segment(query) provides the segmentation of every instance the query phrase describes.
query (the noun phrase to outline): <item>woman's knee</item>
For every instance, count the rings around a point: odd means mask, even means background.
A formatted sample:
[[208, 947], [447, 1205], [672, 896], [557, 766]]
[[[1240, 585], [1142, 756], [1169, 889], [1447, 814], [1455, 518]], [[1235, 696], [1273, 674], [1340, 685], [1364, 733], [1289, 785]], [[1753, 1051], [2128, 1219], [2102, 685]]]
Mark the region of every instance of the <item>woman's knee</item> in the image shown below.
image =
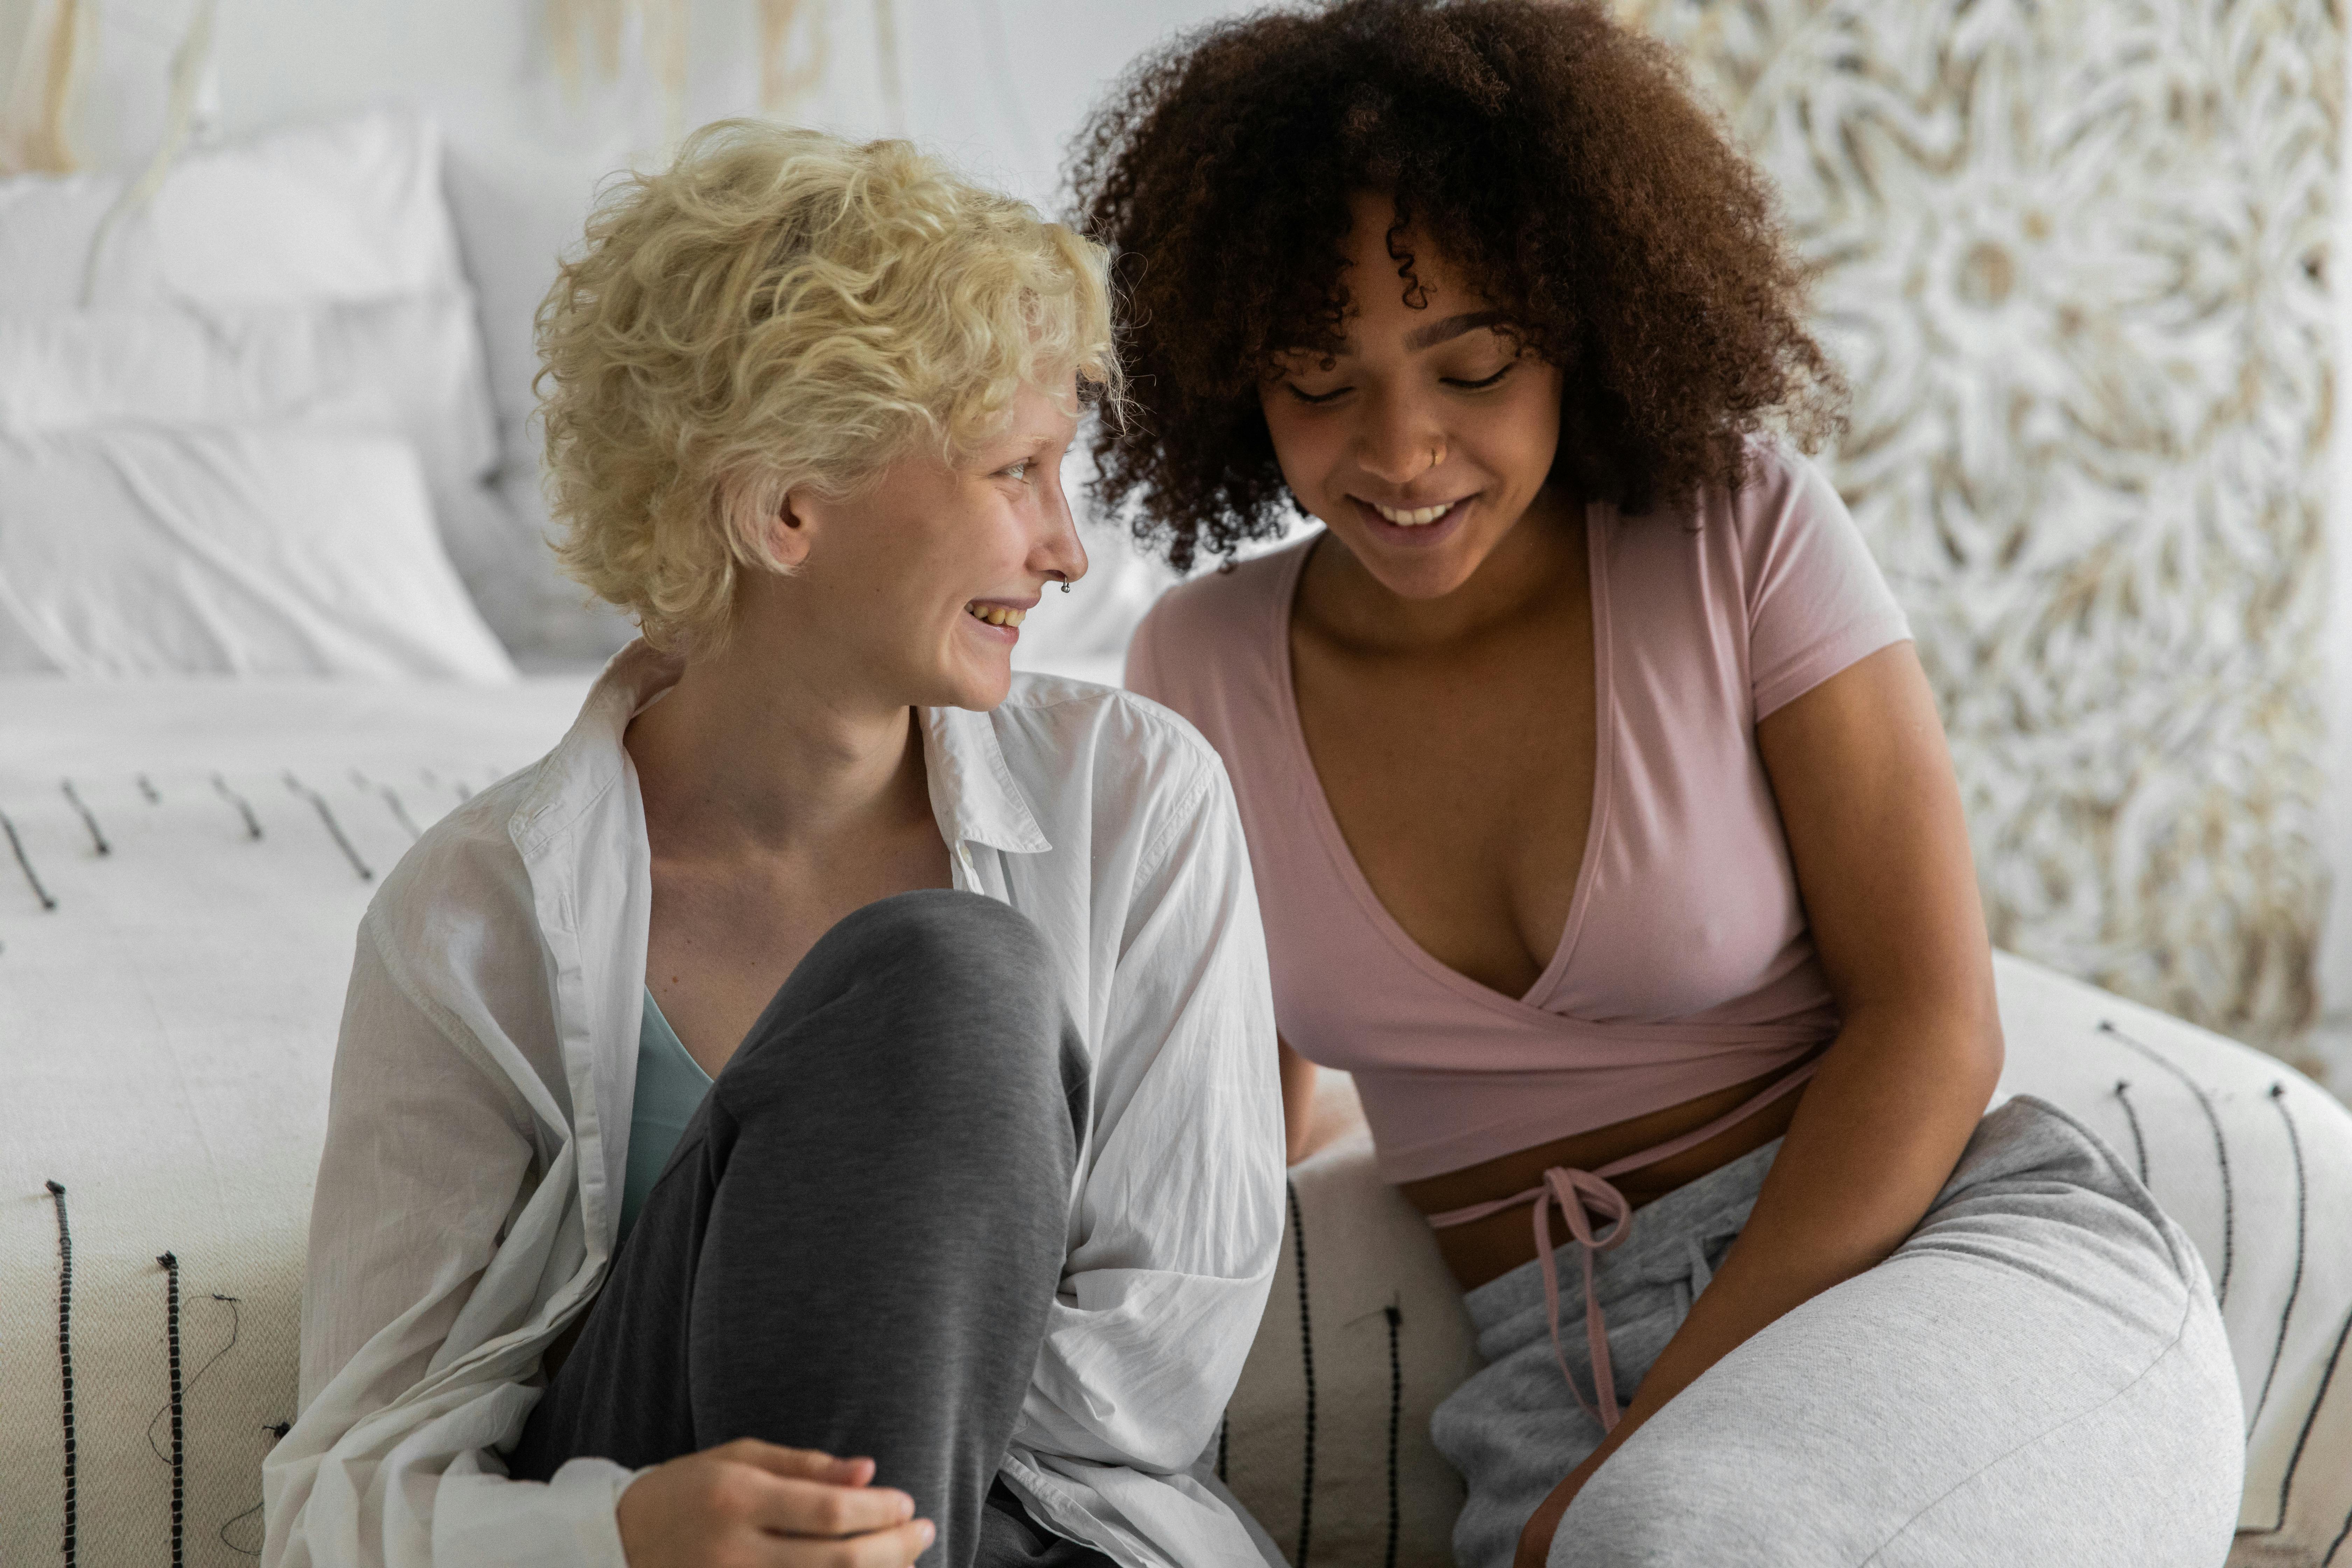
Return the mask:
[[784, 1097], [835, 1089], [925, 1125], [943, 1116], [975, 1136], [1025, 1131], [1038, 1117], [1071, 1119], [1082, 1130], [1088, 1079], [1087, 1055], [1065, 1009], [1051, 950], [1031, 920], [1000, 900], [961, 891], [930, 889], [878, 900], [845, 916], [803, 959], [744, 1045], [742, 1079], [762, 1079]]
[[1615, 1456], [1588, 1480], [1561, 1522], [1547, 1559], [1548, 1568], [1822, 1568], [1855, 1560], [1822, 1552], [1819, 1514], [1832, 1504], [1825, 1495], [1745, 1476], [1731, 1453], [1703, 1443], [1679, 1442], [1660, 1445], [1654, 1439], [1629, 1454]]
[[1044, 936], [1029, 918], [1001, 900], [953, 889], [921, 889], [876, 900], [845, 916], [813, 947], [793, 977], [807, 973], [821, 984], [893, 987], [945, 1004], [1045, 1003], [1055, 992], [1052, 954]]

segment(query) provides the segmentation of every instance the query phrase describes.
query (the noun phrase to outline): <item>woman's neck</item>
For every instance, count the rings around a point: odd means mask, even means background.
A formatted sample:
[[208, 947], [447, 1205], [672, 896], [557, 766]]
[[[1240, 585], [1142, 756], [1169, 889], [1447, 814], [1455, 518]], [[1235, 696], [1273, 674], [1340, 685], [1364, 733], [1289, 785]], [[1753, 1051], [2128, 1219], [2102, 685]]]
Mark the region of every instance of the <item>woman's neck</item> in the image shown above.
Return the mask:
[[804, 668], [740, 637], [707, 659], [689, 659], [677, 684], [633, 721], [624, 740], [638, 770], [649, 829], [665, 858], [746, 853], [804, 855], [826, 847], [908, 831], [931, 821], [920, 731], [914, 710], [847, 687], [829, 688], [812, 679]]

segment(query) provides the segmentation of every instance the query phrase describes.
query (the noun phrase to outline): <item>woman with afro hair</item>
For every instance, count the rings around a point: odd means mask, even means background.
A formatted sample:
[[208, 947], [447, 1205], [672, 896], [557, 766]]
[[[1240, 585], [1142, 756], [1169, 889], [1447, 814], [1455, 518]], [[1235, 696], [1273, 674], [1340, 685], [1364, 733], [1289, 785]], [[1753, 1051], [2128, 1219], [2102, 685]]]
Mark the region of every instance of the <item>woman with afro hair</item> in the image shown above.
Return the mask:
[[[1986, 1113], [2003, 1060], [1990, 953], [1955, 778], [1907, 624], [1835, 491], [1802, 454], [1835, 430], [1843, 386], [1804, 323], [1802, 289], [1763, 181], [1693, 99], [1671, 57], [1587, 0], [1352, 0], [1217, 23], [1141, 64], [1096, 117], [1076, 157], [1081, 220], [1115, 252], [1137, 417], [1096, 434], [1100, 493], [1179, 569], [1225, 560], [1165, 596], [1135, 636], [1128, 681], [1190, 719], [1221, 752], [1238, 794], [1270, 944], [1291, 1155], [1302, 1153], [1317, 1062], [1353, 1072], [1384, 1174], [1424, 1215], [1463, 1289], [1486, 1365], [1437, 1410], [1433, 1436], [1468, 1485], [1454, 1544], [1460, 1564], [2218, 1564], [2230, 1547], [2242, 1469], [2240, 1393], [2197, 1253], [2116, 1155], [2055, 1107], [2021, 1098]], [[1323, 525], [1286, 548], [1234, 559], [1284, 534], [1295, 507]]]

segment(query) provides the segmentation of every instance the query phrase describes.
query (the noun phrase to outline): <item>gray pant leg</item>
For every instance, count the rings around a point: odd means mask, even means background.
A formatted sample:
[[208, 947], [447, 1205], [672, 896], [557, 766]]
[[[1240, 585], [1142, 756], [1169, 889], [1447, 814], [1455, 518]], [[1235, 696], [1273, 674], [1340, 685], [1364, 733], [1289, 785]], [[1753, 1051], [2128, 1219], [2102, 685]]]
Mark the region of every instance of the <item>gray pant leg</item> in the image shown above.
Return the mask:
[[2053, 1107], [2020, 1099], [1986, 1118], [1950, 1183], [1913, 1236], [1884, 1264], [1799, 1307], [1726, 1357], [1632, 1436], [1586, 1486], [1563, 1519], [1549, 1558], [1554, 1568], [2217, 1568], [2230, 1550], [2242, 1475], [2242, 1416], [2235, 1373], [2206, 1274], [2192, 1246], [2105, 1147]]
[[1090, 1102], [1085, 1047], [1059, 1005], [1043, 938], [1016, 910], [975, 894], [932, 890], [886, 899], [846, 916], [811, 950], [751, 1029], [681, 1138], [571, 1352], [527, 1426], [509, 1473], [542, 1477], [578, 1454], [646, 1466], [743, 1436], [877, 1460], [878, 1482], [907, 1490], [940, 1531], [924, 1563], [962, 1568], [981, 1559], [984, 1505], [1019, 1412], [1064, 1265], [1068, 1194]]

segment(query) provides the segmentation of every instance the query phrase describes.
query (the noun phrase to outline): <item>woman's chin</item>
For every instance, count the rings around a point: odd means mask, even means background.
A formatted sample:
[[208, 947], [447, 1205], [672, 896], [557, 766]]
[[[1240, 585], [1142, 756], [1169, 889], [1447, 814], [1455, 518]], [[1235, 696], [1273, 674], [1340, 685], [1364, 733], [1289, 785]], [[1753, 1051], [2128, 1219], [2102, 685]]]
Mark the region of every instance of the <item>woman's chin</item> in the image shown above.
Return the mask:
[[947, 691], [943, 700], [928, 705], [954, 707], [978, 711], [989, 711], [1002, 703], [1009, 694], [1013, 672], [1008, 651], [966, 652], [942, 671], [941, 684]]
[[1350, 537], [1357, 530], [1337, 531], [1358, 563], [1385, 590], [1400, 599], [1423, 601], [1442, 598], [1456, 590], [1473, 575], [1487, 552], [1466, 535], [1436, 542], [1435, 548], [1386, 549], [1379, 539]]

